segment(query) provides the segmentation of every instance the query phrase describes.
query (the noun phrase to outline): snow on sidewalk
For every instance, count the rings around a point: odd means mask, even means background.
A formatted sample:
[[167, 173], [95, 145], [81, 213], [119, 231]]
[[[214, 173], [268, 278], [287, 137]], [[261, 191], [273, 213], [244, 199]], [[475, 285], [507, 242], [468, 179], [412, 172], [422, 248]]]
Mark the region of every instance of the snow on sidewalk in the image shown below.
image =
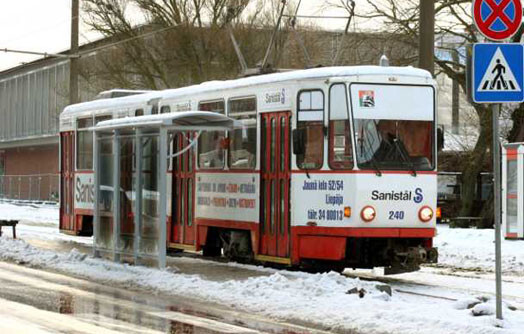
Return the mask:
[[[439, 264], [452, 267], [472, 270], [489, 271], [494, 271], [495, 263], [495, 247], [494, 242], [495, 234], [493, 229], [478, 229], [450, 228], [446, 225], [438, 225], [437, 236], [434, 240], [434, 244], [439, 250]], [[506, 240], [502, 237], [502, 269], [504, 274], [524, 275], [524, 240]]]
[[[0, 241], [0, 260], [25, 262], [29, 265], [55, 270], [108, 284], [147, 289], [164, 294], [181, 295], [202, 300], [224, 304], [241, 311], [252, 312], [280, 319], [299, 320], [316, 323], [332, 330], [354, 330], [365, 333], [522, 333], [524, 329], [524, 311], [505, 311], [506, 320], [502, 329], [494, 327], [494, 316], [472, 317], [470, 309], [457, 309], [455, 303], [443, 300], [407, 297], [394, 293], [392, 297], [376, 290], [374, 282], [363, 282], [345, 277], [337, 273], [314, 274], [280, 271], [268, 276], [255, 277], [244, 280], [231, 280], [219, 282], [206, 280], [199, 276], [115, 263], [100, 259], [91, 258], [74, 250], [68, 253], [60, 253], [36, 248], [23, 241], [2, 237]], [[364, 288], [367, 292], [364, 298], [359, 298], [357, 294], [345, 294], [348, 290], [355, 287]]]

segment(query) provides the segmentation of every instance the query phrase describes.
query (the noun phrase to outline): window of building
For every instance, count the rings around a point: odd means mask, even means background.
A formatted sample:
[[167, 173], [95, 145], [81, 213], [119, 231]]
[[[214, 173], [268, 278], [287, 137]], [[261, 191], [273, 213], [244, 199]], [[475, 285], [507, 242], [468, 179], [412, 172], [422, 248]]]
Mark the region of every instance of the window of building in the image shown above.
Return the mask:
[[352, 148], [350, 133], [348, 106], [345, 84], [335, 84], [331, 86], [329, 96], [329, 149], [329, 166], [333, 169], [352, 169], [353, 165]]
[[303, 140], [304, 154], [296, 154], [297, 164], [300, 169], [318, 169], [322, 167], [323, 159], [324, 135], [323, 114], [324, 116], [324, 93], [320, 90], [312, 90], [308, 91], [303, 91], [299, 93], [298, 108], [297, 129], [304, 133]]
[[162, 106], [160, 110], [160, 112], [161, 114], [165, 113], [169, 113], [171, 112], [170, 107], [171, 106]]
[[256, 100], [255, 96], [248, 98], [230, 99], [228, 112], [230, 117], [237, 120], [241, 123], [241, 127], [229, 132], [229, 166], [233, 169], [254, 169], [256, 165], [257, 122]]
[[93, 170], [93, 131], [88, 129], [93, 126], [93, 120], [90, 116], [89, 118], [79, 119], [77, 121], [77, 139], [76, 141], [77, 145], [76, 150], [77, 155], [76, 164], [77, 170]]
[[[198, 164], [199, 168], [208, 169], [219, 169], [224, 167], [225, 157], [225, 151], [227, 147], [227, 142], [225, 134], [225, 131], [205, 131], [199, 136], [198, 145]], [[208, 101], [200, 102], [198, 110], [205, 111], [216, 112], [221, 114], [225, 114], [225, 104], [224, 100], [218, 100], [214, 101]]]

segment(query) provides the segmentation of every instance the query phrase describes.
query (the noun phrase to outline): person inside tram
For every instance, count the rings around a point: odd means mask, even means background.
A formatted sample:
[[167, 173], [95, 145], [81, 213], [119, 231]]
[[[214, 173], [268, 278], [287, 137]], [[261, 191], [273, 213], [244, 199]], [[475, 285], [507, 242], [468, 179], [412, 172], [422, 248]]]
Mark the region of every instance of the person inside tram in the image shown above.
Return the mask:
[[364, 160], [376, 164], [387, 165], [391, 167], [401, 167], [418, 168], [426, 169], [431, 168], [431, 163], [429, 159], [432, 147], [431, 138], [431, 123], [422, 121], [372, 120], [367, 120], [361, 123], [360, 135], [361, 139], [360, 146], [361, 155]]

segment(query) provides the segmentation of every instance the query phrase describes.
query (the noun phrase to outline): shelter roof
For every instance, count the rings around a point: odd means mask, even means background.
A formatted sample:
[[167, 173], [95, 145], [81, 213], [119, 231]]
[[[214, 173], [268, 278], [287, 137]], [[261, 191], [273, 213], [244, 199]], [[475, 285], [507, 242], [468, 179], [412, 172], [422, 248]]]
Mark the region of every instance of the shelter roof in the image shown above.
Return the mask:
[[224, 115], [212, 112], [204, 111], [186, 111], [188, 112], [171, 113], [121, 118], [103, 121], [97, 124], [93, 129], [98, 132], [110, 131], [118, 129], [154, 128], [159, 128], [163, 127], [175, 129], [192, 130], [225, 130], [233, 128], [237, 122], [233, 119]]

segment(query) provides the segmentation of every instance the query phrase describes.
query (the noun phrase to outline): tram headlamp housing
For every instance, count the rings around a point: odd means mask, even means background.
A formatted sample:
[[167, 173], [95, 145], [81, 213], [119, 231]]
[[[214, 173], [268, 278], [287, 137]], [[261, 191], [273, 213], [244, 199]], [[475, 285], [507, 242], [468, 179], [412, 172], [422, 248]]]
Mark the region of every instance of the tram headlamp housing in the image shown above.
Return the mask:
[[376, 211], [373, 206], [367, 205], [369, 206], [365, 206], [361, 211], [361, 218], [366, 222], [371, 222], [376, 216]]
[[420, 220], [423, 222], [429, 222], [433, 217], [434, 213], [432, 208], [428, 206], [423, 206], [419, 211], [418, 215]]

